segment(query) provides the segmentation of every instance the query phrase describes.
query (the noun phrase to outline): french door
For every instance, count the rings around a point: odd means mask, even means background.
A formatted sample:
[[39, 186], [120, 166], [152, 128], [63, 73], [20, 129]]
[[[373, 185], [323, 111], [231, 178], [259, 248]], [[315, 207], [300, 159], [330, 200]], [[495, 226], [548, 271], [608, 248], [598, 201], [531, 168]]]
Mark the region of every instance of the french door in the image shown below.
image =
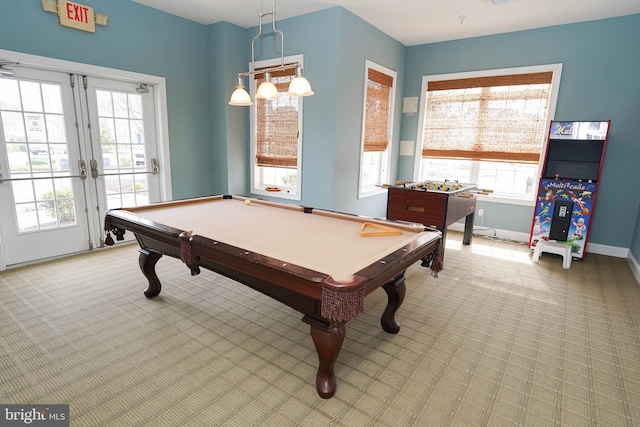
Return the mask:
[[155, 98], [153, 85], [22, 66], [13, 67], [14, 75], [0, 77], [0, 269], [12, 265], [79, 252], [103, 246], [103, 219], [105, 210], [125, 206], [135, 206], [161, 200], [161, 160], [158, 153]]

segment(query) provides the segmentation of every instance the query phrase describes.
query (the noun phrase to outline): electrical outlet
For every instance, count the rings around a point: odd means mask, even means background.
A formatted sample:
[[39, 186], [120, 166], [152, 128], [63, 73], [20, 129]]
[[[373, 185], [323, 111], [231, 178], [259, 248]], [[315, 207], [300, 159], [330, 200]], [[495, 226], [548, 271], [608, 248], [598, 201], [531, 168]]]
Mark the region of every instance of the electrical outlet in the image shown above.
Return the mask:
[[483, 217], [484, 215], [484, 209], [478, 209], [477, 212], [478, 217]]

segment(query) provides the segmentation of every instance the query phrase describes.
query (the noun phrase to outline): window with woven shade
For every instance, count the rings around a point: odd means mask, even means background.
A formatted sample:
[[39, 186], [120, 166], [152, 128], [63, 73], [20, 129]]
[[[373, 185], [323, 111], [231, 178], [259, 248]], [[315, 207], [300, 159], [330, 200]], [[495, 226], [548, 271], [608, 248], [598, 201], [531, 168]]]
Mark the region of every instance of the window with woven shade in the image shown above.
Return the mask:
[[[277, 99], [255, 99], [251, 109], [251, 166], [250, 171], [251, 193], [292, 200], [301, 200], [302, 154], [303, 105], [305, 97], [288, 96], [288, 88], [295, 75], [295, 68], [270, 72], [270, 81], [276, 86], [279, 95]], [[257, 61], [252, 66], [256, 72], [250, 86], [251, 91], [254, 96], [259, 86], [265, 79], [264, 73], [259, 72], [266, 68], [279, 67], [282, 63], [280, 58]], [[297, 63], [303, 65], [304, 55], [291, 55], [283, 58], [285, 65]]]
[[[295, 76], [295, 69], [287, 69], [271, 73], [271, 81], [279, 91], [279, 99], [256, 99], [256, 160], [258, 166], [268, 166], [290, 168], [296, 168], [298, 163], [299, 118], [298, 113], [298, 97], [287, 96], [288, 86]], [[256, 74], [255, 79], [257, 88], [264, 80], [264, 74]]]
[[447, 179], [476, 184], [481, 188], [493, 190], [491, 199], [502, 198], [505, 203], [517, 203], [533, 198], [533, 184], [539, 175], [541, 158], [550, 122], [554, 115], [562, 68], [562, 64], [544, 65], [423, 77], [422, 92], [425, 99], [422, 105], [422, 120], [418, 137], [422, 145], [421, 156], [417, 157], [415, 180], [422, 181]]
[[359, 198], [373, 196], [382, 193], [381, 185], [389, 182], [390, 156], [390, 138], [392, 134], [392, 125], [396, 72], [373, 62], [365, 60], [362, 136], [359, 193]]
[[535, 73], [434, 81], [428, 83], [424, 136], [422, 155], [432, 157], [513, 162], [538, 163], [547, 125], [547, 116], [553, 72]]
[[366, 108], [365, 117], [364, 148], [365, 153], [374, 151], [381, 152], [386, 150], [389, 136], [389, 128], [390, 96], [393, 85], [394, 77], [369, 67], [367, 74]]

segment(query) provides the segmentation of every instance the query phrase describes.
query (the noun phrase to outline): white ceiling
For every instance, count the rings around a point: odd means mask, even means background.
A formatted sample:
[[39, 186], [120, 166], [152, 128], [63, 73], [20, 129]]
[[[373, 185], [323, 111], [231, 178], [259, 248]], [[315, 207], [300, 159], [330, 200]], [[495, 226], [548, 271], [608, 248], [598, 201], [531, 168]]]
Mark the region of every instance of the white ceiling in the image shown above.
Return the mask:
[[[276, 16], [279, 20], [337, 6], [343, 7], [407, 46], [495, 34], [640, 13], [640, 0], [513, 0], [508, 3], [494, 4], [489, 0], [277, 0], [276, 5]], [[210, 24], [226, 21], [247, 29], [259, 24], [260, 0], [132, 0], [139, 3], [203, 24]], [[272, 7], [272, 0], [263, 0], [263, 11], [268, 12]], [[266, 17], [263, 22], [270, 25], [271, 17]]]

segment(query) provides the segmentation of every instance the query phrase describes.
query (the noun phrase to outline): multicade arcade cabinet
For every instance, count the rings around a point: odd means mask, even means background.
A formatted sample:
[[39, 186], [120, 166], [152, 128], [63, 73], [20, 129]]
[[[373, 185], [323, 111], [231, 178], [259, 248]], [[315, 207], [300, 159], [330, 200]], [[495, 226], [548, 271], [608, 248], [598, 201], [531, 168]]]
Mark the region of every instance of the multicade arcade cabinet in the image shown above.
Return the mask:
[[530, 234], [529, 247], [533, 249], [539, 241], [549, 241], [564, 242], [571, 247], [571, 256], [575, 259], [583, 259], [591, 219], [593, 212], [610, 125], [610, 120], [597, 122], [565, 121], [551, 121], [548, 140]]

